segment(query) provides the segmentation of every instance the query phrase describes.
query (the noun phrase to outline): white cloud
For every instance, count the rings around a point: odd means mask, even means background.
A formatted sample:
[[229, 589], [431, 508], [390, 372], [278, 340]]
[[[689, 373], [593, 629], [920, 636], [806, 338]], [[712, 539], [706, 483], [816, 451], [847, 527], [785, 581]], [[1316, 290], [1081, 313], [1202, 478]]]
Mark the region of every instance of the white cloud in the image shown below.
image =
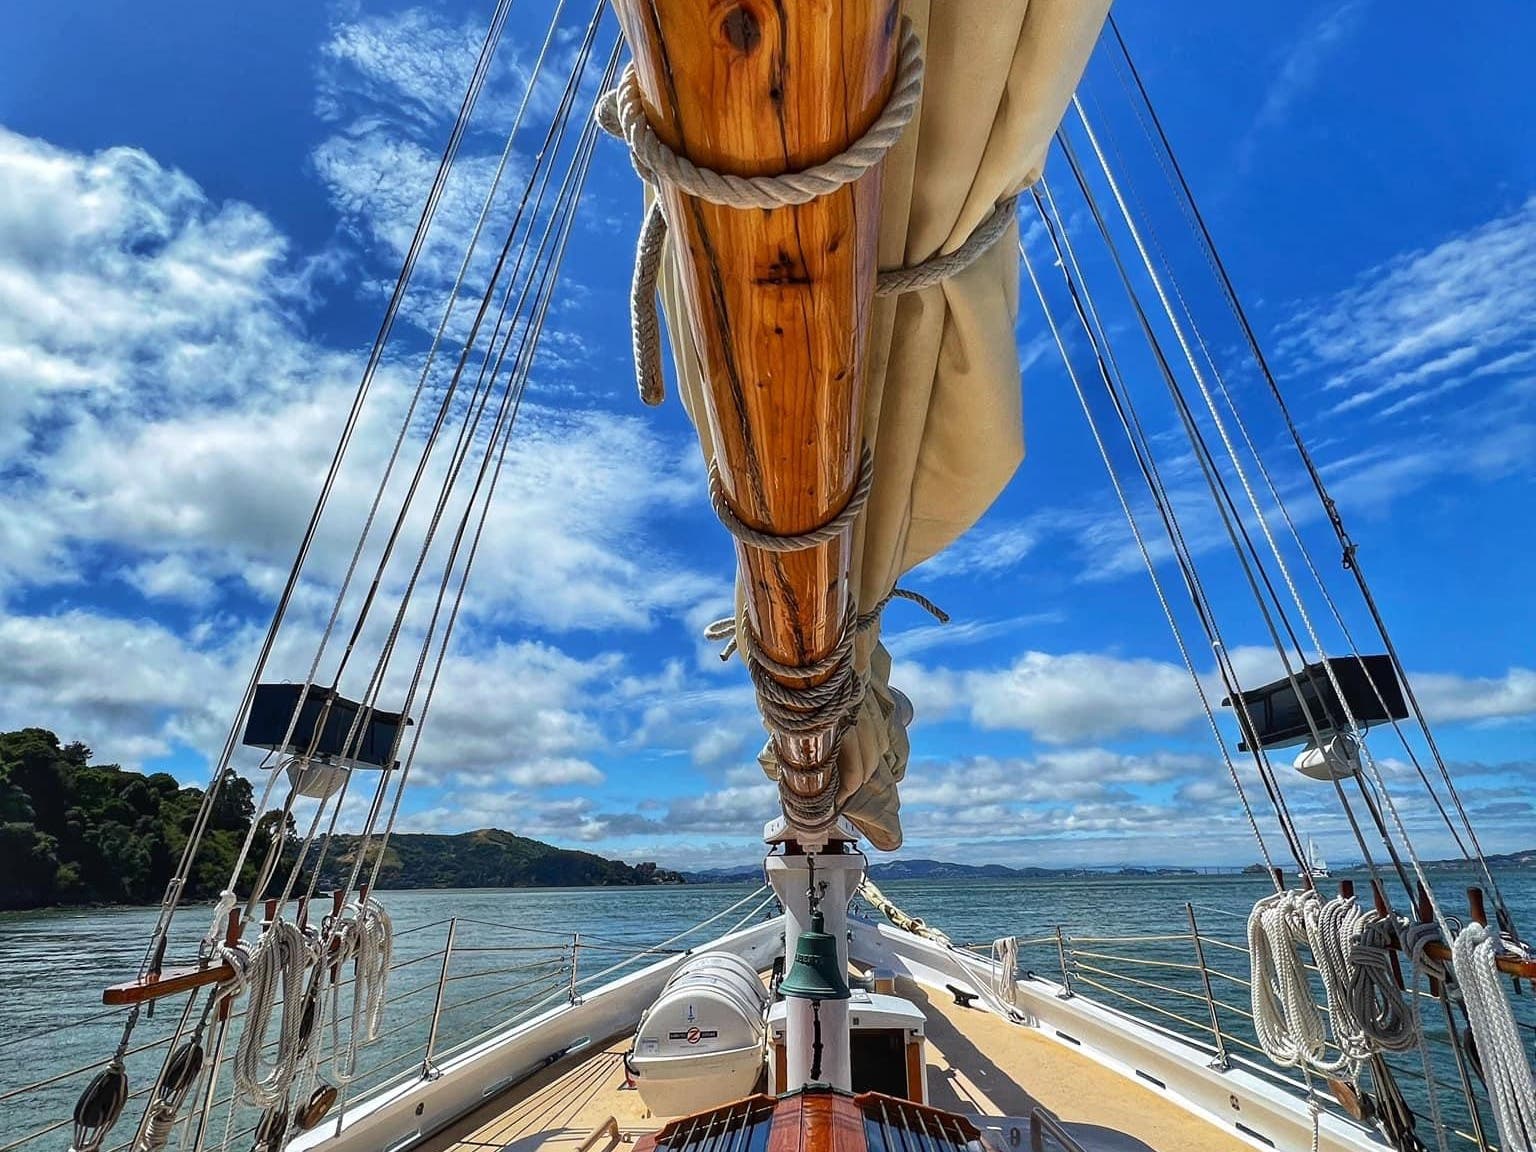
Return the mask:
[[930, 670], [908, 662], [894, 666], [891, 682], [911, 696], [919, 719], [938, 718], [960, 711], [980, 728], [1026, 731], [1052, 744], [1103, 738], [1130, 732], [1172, 733], [1182, 729], [1201, 711], [1190, 680], [1184, 669], [1167, 662], [1085, 653], [1051, 654], [1029, 650], [1007, 668], [977, 671]]
[[1439, 673], [1419, 674], [1413, 678], [1414, 688], [1431, 721], [1443, 722], [1489, 720], [1536, 715], [1536, 670], [1513, 666], [1502, 677], [1466, 677]]
[[[1181, 731], [1203, 713], [1189, 675], [1182, 665], [1167, 661], [1082, 652], [1057, 654], [1029, 650], [1003, 668], [960, 670], [927, 667], [911, 661], [895, 664], [891, 682], [911, 696], [919, 723], [960, 715], [979, 728], [1025, 732], [1046, 743], [1059, 744], [1145, 733], [1166, 735]], [[1450, 723], [1536, 715], [1536, 671], [1515, 666], [1499, 677], [1470, 677], [1441, 673], [1412, 673], [1412, 681], [1432, 723]], [[1229, 654], [1240, 683], [1248, 690], [1284, 676], [1284, 665], [1272, 647], [1234, 646]], [[1226, 694], [1214, 670], [1205, 670], [1201, 677], [1213, 706]], [[1218, 709], [1218, 718], [1231, 712]]]
[[201, 605], [209, 604], [216, 593], [216, 584], [188, 555], [170, 554], [155, 560], [142, 562], [125, 571], [124, 578], [147, 599]]
[[948, 549], [931, 558], [922, 565], [920, 571], [930, 576], [951, 576], [963, 574], [994, 573], [1011, 569], [1033, 551], [1039, 542], [1041, 531], [1029, 523], [1004, 523], [979, 527], [969, 532]]
[[[15, 421], [6, 444], [25, 458], [0, 495], [0, 587], [68, 583], [94, 571], [93, 552], [104, 544], [129, 555], [113, 570], [149, 600], [206, 605], [220, 580], [243, 582], [265, 597], [274, 592], [301, 534], [355, 389], [358, 358], [314, 344], [303, 330], [306, 291], [281, 235], [247, 205], [212, 205], [193, 182], [129, 148], [84, 157], [0, 131], [0, 302], [0, 365], [27, 366], [0, 383]], [[651, 627], [657, 611], [683, 610], [719, 584], [641, 542], [642, 521], [653, 512], [697, 501], [694, 453], [662, 439], [644, 417], [528, 406], [524, 406], [488, 528], [474, 603], [491, 616], [560, 628]], [[385, 364], [337, 485], [309, 575], [323, 584], [339, 579], [412, 386], [406, 371]], [[393, 491], [396, 499], [423, 432], [410, 436]], [[420, 535], [424, 522], [413, 521], [400, 554]], [[441, 472], [441, 450], [426, 489]], [[48, 434], [31, 442], [33, 424]]]
[[249, 635], [235, 635], [225, 647], [191, 643], [154, 621], [118, 619], [75, 609], [52, 616], [0, 616], [0, 730], [29, 725], [49, 727], [66, 740], [79, 739], [91, 746], [100, 758], [134, 766], [146, 759], [165, 754], [176, 744], [192, 739], [208, 745], [222, 735], [237, 704], [239, 688], [234, 653], [245, 656]]
[[1261, 135], [1286, 124], [1294, 110], [1312, 92], [1324, 70], [1360, 26], [1367, 7], [1365, 0], [1350, 0], [1326, 12], [1320, 20], [1305, 29], [1287, 51], [1252, 125], [1239, 144], [1235, 166], [1241, 171], [1251, 166]]
[[1319, 303], [1301, 309], [1284, 326], [1279, 352], [1302, 369], [1327, 373], [1327, 387], [1345, 393], [1332, 410], [1337, 413], [1375, 407], [1385, 416], [1396, 415], [1456, 388], [1475, 387], [1488, 399], [1494, 380], [1526, 364], [1536, 352], [1530, 317], [1536, 314], [1536, 196], [1508, 214], [1428, 248], [1410, 252], [1360, 274], [1352, 285]]
[[427, 8], [411, 8], [385, 16], [369, 16], [336, 25], [321, 51], [324, 62], [319, 75], [318, 111], [324, 119], [338, 119], [358, 102], [389, 108], [392, 113], [430, 124], [452, 117], [459, 108], [485, 34], [468, 23], [454, 24]]

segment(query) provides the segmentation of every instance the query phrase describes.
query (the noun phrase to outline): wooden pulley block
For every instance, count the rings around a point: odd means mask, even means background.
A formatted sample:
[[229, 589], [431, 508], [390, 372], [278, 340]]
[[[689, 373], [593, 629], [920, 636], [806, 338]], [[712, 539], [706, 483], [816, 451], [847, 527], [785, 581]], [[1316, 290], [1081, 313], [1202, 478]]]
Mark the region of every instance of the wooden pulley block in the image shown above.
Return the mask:
[[306, 1103], [299, 1109], [294, 1118], [295, 1126], [302, 1131], [311, 1130], [319, 1124], [334, 1105], [338, 1097], [337, 1089], [329, 1084], [321, 1083], [313, 1092]]

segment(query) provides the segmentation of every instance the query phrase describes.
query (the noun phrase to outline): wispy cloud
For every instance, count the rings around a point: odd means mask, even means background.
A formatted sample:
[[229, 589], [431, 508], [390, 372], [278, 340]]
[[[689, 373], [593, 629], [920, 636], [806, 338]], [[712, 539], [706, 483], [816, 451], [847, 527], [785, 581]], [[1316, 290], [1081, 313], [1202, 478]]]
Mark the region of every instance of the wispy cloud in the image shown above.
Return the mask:
[[1285, 125], [1294, 111], [1317, 87], [1325, 68], [1360, 27], [1368, 5], [1368, 0], [1346, 0], [1325, 13], [1317, 22], [1304, 30], [1300, 36], [1287, 50], [1250, 128], [1238, 146], [1236, 167], [1241, 172], [1251, 165], [1264, 133]]
[[1282, 326], [1279, 353], [1299, 371], [1322, 376], [1326, 390], [1341, 394], [1332, 407], [1333, 414], [1362, 411], [1385, 417], [1396, 416], [1456, 389], [1475, 386], [1484, 398], [1536, 360], [1536, 199], [1535, 195], [1509, 213], [1428, 248], [1413, 251], [1361, 273], [1349, 287], [1320, 302], [1300, 309]]

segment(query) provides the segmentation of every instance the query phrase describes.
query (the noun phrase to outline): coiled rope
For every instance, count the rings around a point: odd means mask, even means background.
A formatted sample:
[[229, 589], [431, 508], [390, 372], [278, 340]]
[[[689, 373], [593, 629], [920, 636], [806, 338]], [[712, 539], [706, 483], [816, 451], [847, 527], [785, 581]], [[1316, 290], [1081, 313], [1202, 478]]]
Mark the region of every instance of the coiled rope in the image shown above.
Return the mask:
[[[1354, 1079], [1358, 1074], [1360, 1059], [1349, 1035], [1338, 1037], [1339, 1056], [1330, 1059], [1327, 1054], [1328, 1036], [1310, 986], [1299, 946], [1317, 939], [1327, 954], [1332, 946], [1322, 940], [1317, 893], [1283, 891], [1257, 901], [1248, 919], [1248, 940], [1252, 963], [1251, 1000], [1256, 1034], [1266, 1055], [1280, 1066], [1295, 1066], [1328, 1076]], [[1339, 1002], [1341, 989], [1329, 989], [1328, 964], [1318, 955], [1330, 1009]]]
[[1452, 964], [1478, 1050], [1503, 1147], [1528, 1152], [1536, 1145], [1536, 1085], [1516, 1022], [1503, 989], [1496, 965], [1497, 941], [1484, 926], [1474, 923], [1466, 925], [1452, 942]]
[[[626, 67], [617, 85], [600, 99], [596, 113], [600, 128], [626, 144], [638, 176], [654, 190], [666, 183], [691, 196], [725, 207], [767, 210], [802, 205], [853, 183], [882, 161], [902, 136], [921, 103], [924, 67], [921, 41], [909, 20], [903, 19], [895, 83], [883, 110], [871, 127], [838, 156], [800, 171], [747, 177], [701, 168], [660, 141], [648, 119], [634, 66]], [[660, 405], [665, 395], [655, 294], [668, 227], [659, 196], [650, 203], [638, 238], [631, 292], [631, 329], [639, 392], [646, 405]], [[958, 248], [909, 266], [879, 271], [875, 295], [890, 296], [919, 291], [938, 285], [971, 265], [1005, 235], [1015, 213], [1016, 195], [1001, 200]]]
[[[240, 1098], [265, 1109], [284, 1102], [302, 1057], [301, 1031], [305, 1006], [306, 976], [316, 956], [311, 942], [296, 925], [280, 920], [269, 924], [250, 952], [244, 976], [251, 997], [234, 1059], [235, 1087]], [[264, 1065], [262, 1054], [267, 1042], [280, 985], [282, 999], [275, 1052], [270, 1065]]]
[[1344, 1053], [1358, 1063], [1362, 1063], [1372, 1055], [1373, 1049], [1366, 1034], [1352, 995], [1355, 979], [1354, 948], [1360, 936], [1365, 914], [1353, 897], [1342, 897], [1325, 902], [1315, 899], [1302, 901], [1308, 941], [1323, 982], [1330, 1021], [1335, 1041]]
[[1005, 936], [994, 941], [992, 952], [995, 965], [993, 976], [994, 990], [999, 998], [1010, 1007], [1016, 1007], [1018, 999], [1017, 978], [1018, 944], [1016, 936]]
[[349, 1084], [356, 1076], [356, 1051], [360, 1042], [368, 1042], [377, 1038], [387, 995], [387, 983], [392, 957], [393, 925], [388, 914], [376, 900], [371, 897], [352, 907], [353, 916], [341, 922], [340, 955], [356, 960], [350, 1028], [344, 1045], [341, 1040], [340, 988], [332, 987], [332, 1073], [339, 1085]]
[[1392, 918], [1370, 911], [1362, 916], [1351, 955], [1353, 971], [1349, 989], [1350, 1012], [1370, 1044], [1380, 1051], [1404, 1052], [1419, 1045], [1422, 1033], [1415, 1006], [1410, 1005], [1398, 983], [1391, 962], [1393, 944], [1401, 929]]

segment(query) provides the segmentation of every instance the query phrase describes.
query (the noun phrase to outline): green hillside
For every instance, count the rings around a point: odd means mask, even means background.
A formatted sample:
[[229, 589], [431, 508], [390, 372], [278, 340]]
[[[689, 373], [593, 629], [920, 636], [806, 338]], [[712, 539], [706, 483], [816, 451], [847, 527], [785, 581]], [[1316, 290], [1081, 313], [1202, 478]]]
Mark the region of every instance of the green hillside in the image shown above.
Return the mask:
[[[0, 911], [73, 904], [142, 904], [159, 902], [182, 854], [204, 794], [202, 789], [182, 786], [168, 773], [142, 774], [111, 764], [91, 764], [91, 750], [79, 742], [64, 744], [49, 730], [30, 728], [0, 734], [0, 898]], [[454, 835], [398, 834], [391, 837], [380, 877], [380, 888], [413, 888], [638, 885], [681, 882], [681, 877], [649, 863], [632, 866], [587, 852], [564, 849], [497, 829]], [[214, 899], [226, 884], [255, 812], [250, 782], [230, 772], [222, 786], [189, 880], [187, 900]], [[358, 849], [358, 837], [339, 836], [319, 884], [322, 889], [345, 881]], [[249, 861], [260, 861], [269, 851], [277, 814], [269, 813], [260, 820]], [[255, 863], [248, 863], [241, 875], [242, 892], [254, 884]]]

